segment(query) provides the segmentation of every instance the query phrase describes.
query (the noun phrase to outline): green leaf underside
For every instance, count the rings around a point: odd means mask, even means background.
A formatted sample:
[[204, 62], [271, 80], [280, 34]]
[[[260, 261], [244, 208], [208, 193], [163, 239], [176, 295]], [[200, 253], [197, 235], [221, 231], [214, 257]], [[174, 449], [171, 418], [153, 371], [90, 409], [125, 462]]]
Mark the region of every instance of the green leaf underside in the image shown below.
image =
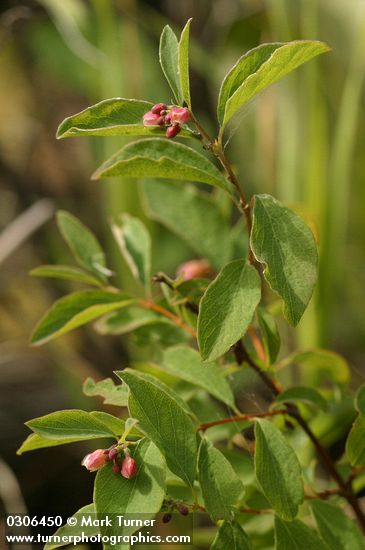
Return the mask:
[[216, 448], [207, 440], [203, 438], [199, 451], [198, 467], [199, 469], [199, 481], [205, 506], [213, 521], [220, 519], [230, 520], [232, 516], [232, 506], [236, 503], [243, 492], [243, 487], [242, 483], [229, 462], [220, 451]]
[[95, 324], [96, 331], [102, 334], [112, 334], [117, 335], [126, 334], [145, 326], [165, 324], [171, 325], [171, 322], [166, 318], [150, 310], [145, 310], [134, 305], [112, 313], [101, 319]]
[[[17, 451], [16, 455], [22, 455], [23, 453], [35, 450], [52, 447], [73, 443], [80, 441], [79, 437], [72, 438], [59, 440], [57, 439], [48, 439], [32, 432], [25, 440]], [[97, 436], [93, 436], [91, 437], [82, 439], [95, 439]], [[112, 437], [110, 434], [106, 436], [99, 436], [97, 437]]]
[[62, 265], [43, 265], [31, 270], [30, 275], [40, 277], [52, 278], [64, 280], [69, 280], [83, 283], [100, 287], [102, 284], [100, 280], [83, 270], [72, 266]]
[[319, 408], [325, 411], [329, 408], [326, 400], [318, 391], [313, 388], [309, 387], [297, 387], [292, 387], [284, 391], [277, 396], [275, 401], [278, 403], [287, 402], [298, 401], [302, 401], [314, 405]]
[[326, 44], [316, 41], [295, 41], [287, 43], [264, 44], [250, 51], [242, 57], [231, 70], [223, 81], [218, 102], [218, 119], [221, 125], [225, 126], [235, 113], [241, 109], [245, 104], [261, 91], [282, 78], [298, 67], [320, 54], [331, 50]]
[[346, 444], [346, 454], [353, 467], [365, 465], [365, 416], [359, 415], [356, 419], [349, 434]]
[[93, 179], [116, 176], [122, 176], [140, 178], [146, 178], [155, 177], [173, 179], [181, 179], [206, 183], [221, 188], [230, 193], [231, 189], [229, 183], [216, 167], [205, 157], [191, 148], [176, 142], [157, 138], [149, 138], [133, 142], [127, 145], [105, 162], [93, 175]]
[[257, 308], [257, 316], [265, 350], [266, 360], [267, 365], [270, 365], [275, 362], [276, 359], [280, 350], [280, 335], [274, 318], [261, 308]]
[[330, 550], [328, 546], [326, 545], [315, 531], [302, 522], [298, 520], [287, 522], [275, 517], [275, 550]]
[[131, 417], [139, 419], [139, 426], [152, 440], [164, 455], [169, 469], [191, 486], [195, 478], [197, 454], [196, 426], [183, 408], [171, 395], [169, 390], [164, 391], [161, 384], [155, 384], [152, 377], [147, 377], [141, 373], [127, 369], [116, 374], [128, 385], [131, 393], [129, 400], [129, 409]]
[[253, 217], [253, 223], [251, 235], [251, 248], [257, 260], [265, 265], [264, 275], [273, 290], [277, 292], [284, 300], [284, 315], [290, 324], [297, 325], [305, 310], [312, 295], [317, 276], [317, 265], [318, 257], [315, 241], [312, 233], [303, 220], [292, 211], [282, 205], [270, 195], [256, 195], [254, 200]]
[[199, 353], [192, 349], [186, 346], [175, 346], [164, 351], [161, 362], [163, 369], [176, 376], [190, 383], [198, 386], [204, 389], [215, 397], [235, 409], [234, 396], [221, 368], [215, 363], [202, 363]]
[[[85, 411], [76, 409], [69, 409], [55, 412], [26, 422], [26, 425], [42, 438], [59, 441], [73, 439], [84, 440], [105, 437], [115, 437], [115, 432], [114, 427], [111, 427], [109, 419], [99, 417]], [[124, 422], [120, 429], [122, 434]]]
[[[54, 534], [54, 536], [60, 537], [60, 542], [51, 542], [44, 545], [44, 550], [52, 550], [70, 544], [65, 540], [72, 540], [71, 537], [80, 536], [82, 532], [88, 537], [97, 536], [100, 531], [99, 527], [92, 525], [81, 525], [82, 519], [91, 516], [93, 519], [96, 518], [95, 513], [95, 508], [94, 504], [89, 504], [78, 510], [72, 517], [76, 518], [77, 520], [76, 524], [72, 526], [66, 523], [59, 528]], [[65, 537], [63, 542], [61, 537]]]
[[228, 351], [245, 333], [252, 320], [253, 315], [261, 297], [261, 282], [257, 271], [244, 260], [235, 260], [225, 266], [215, 279], [208, 287], [201, 301], [198, 319], [198, 340], [200, 352], [203, 360], [214, 360]]
[[256, 421], [255, 429], [256, 441], [255, 464], [255, 471], [257, 479], [267, 499], [279, 517], [282, 519], [291, 521], [296, 517], [299, 505], [303, 502], [304, 494], [301, 468], [297, 458], [293, 450], [286, 440], [283, 434], [269, 421], [263, 419]]
[[144, 202], [148, 216], [164, 225], [189, 245], [195, 253], [208, 259], [214, 268], [218, 269], [230, 260], [232, 252], [232, 246], [229, 229], [220, 209], [207, 193], [200, 192], [192, 185], [180, 185], [179, 183], [155, 180], [144, 182], [143, 187]]
[[112, 224], [112, 232], [121, 252], [135, 279], [139, 280], [147, 290], [150, 286], [151, 268], [151, 238], [144, 224], [137, 218], [132, 217], [128, 215], [123, 215], [117, 222]]
[[349, 379], [350, 373], [349, 366], [346, 360], [337, 353], [323, 349], [316, 349], [302, 352], [295, 352], [280, 362], [280, 365], [286, 366], [293, 364], [303, 366], [303, 368], [310, 367], [315, 368], [317, 372], [322, 371], [329, 371], [332, 381], [340, 383], [346, 383]]
[[111, 378], [107, 378], [103, 380], [96, 382], [90, 377], [85, 380], [83, 387], [83, 393], [86, 395], [91, 397], [96, 396], [101, 396], [104, 400], [104, 404], [118, 406], [122, 407], [127, 406], [128, 402], [128, 390], [127, 386], [123, 385], [115, 385]]
[[179, 44], [176, 35], [168, 25], [166, 25], [163, 30], [160, 38], [159, 55], [160, 65], [168, 83], [174, 95], [176, 101], [178, 105], [182, 105], [182, 96], [179, 73]]
[[189, 19], [186, 24], [181, 34], [179, 43], [178, 48], [178, 60], [180, 83], [182, 98], [190, 109], [191, 107], [190, 89], [189, 72], [189, 44], [190, 26], [192, 19]]
[[349, 518], [342, 510], [328, 503], [317, 500], [310, 503], [320, 534], [322, 538], [331, 550], [364, 550], [364, 540], [354, 520]]
[[220, 526], [216, 536], [211, 546], [211, 550], [252, 550], [252, 546], [247, 535], [243, 529], [239, 524], [235, 522], [231, 523], [224, 521]]
[[[142, 439], [135, 447], [131, 447], [131, 454], [137, 463], [138, 467], [137, 475], [132, 479], [126, 479], [122, 476], [114, 474], [110, 463], [97, 472], [95, 481], [94, 492], [94, 501], [97, 514], [101, 517], [116, 515], [121, 515], [128, 519], [145, 519], [153, 518], [160, 509], [165, 495], [165, 485], [166, 469], [165, 462], [158, 448], [149, 439]], [[131, 534], [140, 528], [136, 526], [123, 526], [119, 527], [117, 522], [113, 521], [111, 527], [101, 525], [100, 530], [103, 535], [115, 535], [120, 536]]]
[[355, 405], [358, 412], [365, 416], [365, 384], [358, 389], [355, 400]]
[[67, 243], [73, 255], [79, 264], [84, 268], [90, 271], [104, 282], [107, 280], [105, 274], [106, 262], [104, 253], [99, 243], [93, 233], [82, 223], [76, 217], [65, 211], [59, 211], [57, 214], [57, 221], [58, 227], [63, 237]]
[[79, 291], [64, 297], [55, 302], [38, 324], [35, 329], [30, 342], [34, 345], [39, 345], [64, 334], [85, 324], [109, 312], [132, 304], [134, 300], [124, 294], [99, 291]]

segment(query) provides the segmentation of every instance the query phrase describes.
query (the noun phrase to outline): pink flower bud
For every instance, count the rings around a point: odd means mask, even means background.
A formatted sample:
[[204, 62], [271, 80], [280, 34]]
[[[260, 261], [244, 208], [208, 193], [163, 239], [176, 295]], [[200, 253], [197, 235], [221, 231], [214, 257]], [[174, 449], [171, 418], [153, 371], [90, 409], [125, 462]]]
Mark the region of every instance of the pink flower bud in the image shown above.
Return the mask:
[[188, 280], [203, 277], [209, 274], [211, 270], [210, 266], [207, 260], [191, 260], [184, 263], [178, 267], [177, 271], [177, 275], [182, 276], [184, 280]]
[[127, 455], [124, 459], [122, 465], [121, 470], [121, 474], [124, 478], [129, 479], [133, 478], [136, 475], [138, 467], [136, 462], [132, 457]]
[[171, 114], [166, 114], [165, 118], [164, 116], [164, 121], [166, 125], [172, 124], [171, 123]]
[[175, 137], [181, 130], [181, 126], [180, 128], [179, 124], [173, 124], [173, 125], [168, 127], [166, 131], [166, 137], [171, 139]]
[[106, 455], [103, 449], [98, 449], [93, 452], [85, 456], [81, 464], [86, 467], [90, 471], [96, 471], [100, 469], [108, 460], [108, 455]]
[[113, 473], [119, 475], [120, 473], [120, 465], [115, 461], [114, 460], [112, 467], [112, 469]]
[[154, 126], [159, 125], [160, 116], [159, 114], [155, 114], [150, 111], [149, 110], [143, 117], [143, 122], [144, 126]]
[[184, 124], [185, 123], [189, 120], [190, 116], [189, 110], [187, 108], [181, 107], [173, 107], [171, 110], [171, 121], [174, 123]]
[[108, 453], [108, 458], [109, 460], [113, 460], [118, 456], [119, 452], [117, 448], [115, 447], [113, 447]]
[[162, 114], [161, 111], [163, 111], [167, 109], [167, 108], [166, 104], [162, 103], [158, 103], [154, 105], [151, 110], [152, 113], [155, 114], [161, 115]]
[[178, 504], [177, 505], [177, 509], [181, 515], [186, 516], [189, 514], [189, 509], [185, 504], [181, 503], [180, 503]]

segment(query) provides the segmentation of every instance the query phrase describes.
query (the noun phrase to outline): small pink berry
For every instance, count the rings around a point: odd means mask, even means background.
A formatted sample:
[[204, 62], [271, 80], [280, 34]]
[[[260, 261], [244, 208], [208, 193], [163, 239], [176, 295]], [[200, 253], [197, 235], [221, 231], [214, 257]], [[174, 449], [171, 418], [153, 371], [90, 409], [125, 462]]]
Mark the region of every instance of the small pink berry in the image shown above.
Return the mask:
[[130, 456], [127, 455], [124, 459], [122, 465], [121, 470], [121, 474], [124, 478], [129, 479], [133, 478], [136, 475], [138, 468], [136, 461]]
[[168, 127], [166, 131], [166, 137], [170, 139], [174, 138], [181, 130], [181, 127], [178, 125], [180, 124], [173, 124], [173, 125]]
[[190, 116], [189, 110], [187, 108], [181, 107], [173, 107], [171, 110], [171, 121], [174, 123], [184, 124], [185, 123], [189, 120]]
[[108, 455], [106, 455], [103, 449], [98, 449], [93, 452], [85, 456], [81, 463], [84, 466], [90, 471], [96, 471], [100, 469], [108, 460]]
[[158, 103], [154, 105], [151, 110], [152, 113], [155, 114], [161, 115], [162, 114], [161, 111], [165, 111], [167, 108], [166, 104], [162, 103]]
[[143, 122], [144, 126], [154, 126], [159, 125], [160, 116], [159, 114], [155, 114], [150, 111], [149, 110], [143, 117]]
[[211, 268], [207, 260], [201, 259], [203, 260], [191, 260], [184, 263], [179, 266], [177, 270], [177, 275], [182, 276], [184, 280], [189, 280], [197, 278], [203, 277], [209, 274], [211, 270]]

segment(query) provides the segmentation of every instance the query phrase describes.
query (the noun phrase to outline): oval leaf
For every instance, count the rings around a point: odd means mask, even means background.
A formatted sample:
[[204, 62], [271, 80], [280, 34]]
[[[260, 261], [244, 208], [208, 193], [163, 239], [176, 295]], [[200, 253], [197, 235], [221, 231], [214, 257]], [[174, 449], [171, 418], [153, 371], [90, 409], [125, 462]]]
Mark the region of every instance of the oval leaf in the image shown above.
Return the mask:
[[275, 550], [329, 550], [328, 546], [324, 543], [317, 533], [302, 522], [298, 520], [296, 520], [289, 522], [283, 521], [277, 517], [275, 517]]
[[177, 104], [182, 105], [182, 94], [180, 85], [179, 70], [179, 44], [176, 36], [168, 24], [163, 29], [160, 39], [159, 54], [160, 65], [168, 83], [174, 95]]
[[192, 486], [196, 472], [197, 448], [196, 426], [178, 401], [173, 397], [168, 388], [160, 383], [151, 376], [147, 376], [139, 372], [128, 369], [116, 373], [130, 388], [129, 409], [131, 416], [139, 420], [139, 426], [153, 441], [165, 456], [168, 467], [178, 476]]
[[355, 400], [355, 406], [358, 412], [365, 416], [365, 384], [358, 389]]
[[276, 398], [276, 403], [291, 402], [302, 401], [314, 405], [319, 408], [325, 411], [329, 408], [326, 400], [318, 391], [313, 388], [309, 387], [293, 387], [286, 390], [279, 394]]
[[250, 51], [241, 58], [226, 76], [222, 84], [218, 104], [218, 119], [223, 127], [231, 118], [240, 108], [261, 91], [282, 78], [298, 67], [320, 54], [331, 50], [326, 44], [318, 41], [295, 41], [287, 43], [264, 44]]
[[[143, 439], [133, 449], [131, 446], [131, 455], [136, 460], [138, 467], [137, 475], [131, 480], [119, 475], [114, 474], [110, 463], [98, 471], [95, 481], [94, 492], [94, 504], [99, 517], [122, 515], [127, 519], [144, 519], [153, 518], [161, 508], [165, 494], [165, 483], [166, 469], [165, 462], [161, 454], [153, 442], [147, 439]], [[100, 526], [101, 534], [109, 536], [114, 535], [121, 536], [130, 535], [140, 527], [136, 526], [118, 526], [118, 521], [112, 521], [113, 525], [109, 527], [104, 525]]]
[[85, 271], [71, 266], [61, 265], [43, 265], [33, 269], [30, 273], [30, 275], [40, 277], [54, 278], [64, 280], [70, 280], [83, 283], [100, 287], [102, 284], [100, 280]]
[[83, 385], [83, 393], [88, 396], [101, 396], [104, 400], [104, 404], [114, 405], [123, 407], [128, 405], [128, 390], [127, 386], [123, 385], [115, 385], [111, 378], [107, 378], [96, 383], [92, 378], [88, 377], [85, 381]]
[[213, 542], [211, 546], [211, 550], [252, 550], [251, 544], [247, 535], [243, 529], [238, 523], [234, 522], [230, 523], [225, 521], [221, 525]]
[[[16, 453], [18, 455], [22, 455], [23, 453], [35, 450], [52, 447], [68, 444], [80, 441], [79, 437], [64, 439], [60, 440], [50, 439], [43, 437], [35, 433], [31, 433], [26, 439], [19, 448]], [[111, 435], [107, 436], [97, 436], [100, 437], [111, 437]], [[89, 439], [94, 439], [97, 437], [92, 437]]]
[[51, 308], [40, 321], [36, 327], [32, 335], [31, 342], [34, 345], [40, 345], [46, 342], [83, 325], [109, 312], [124, 307], [135, 302], [125, 294], [100, 291], [80, 291], [66, 296], [55, 302]]
[[61, 541], [59, 542], [50, 542], [44, 545], [44, 550], [53, 550], [60, 547], [69, 545], [73, 539], [70, 537], [79, 537], [83, 535], [86, 537], [98, 536], [100, 529], [97, 525], [82, 525], [83, 518], [87, 518], [90, 516], [96, 519], [94, 504], [89, 504], [78, 510], [72, 517], [76, 519], [74, 525], [66, 523], [59, 528], [53, 535], [55, 537], [54, 541]]
[[303, 502], [304, 494], [302, 475], [300, 464], [292, 448], [278, 428], [277, 428], [269, 421], [263, 419], [256, 421], [255, 431], [256, 439], [255, 464], [255, 471], [257, 479], [267, 499], [279, 517], [285, 520], [293, 520], [297, 515], [299, 505]]
[[234, 396], [221, 368], [215, 363], [208, 363], [203, 364], [199, 355], [195, 350], [186, 346], [175, 346], [164, 351], [161, 362], [163, 369], [176, 376], [190, 383], [198, 386], [204, 389], [218, 399], [235, 409]]
[[[82, 440], [94, 439], [104, 437], [115, 437], [115, 430], [110, 427], [110, 423], [82, 410], [72, 409], [59, 411], [27, 421], [26, 425], [43, 438], [60, 441], [72, 439], [81, 441]], [[124, 421], [120, 433], [123, 434]]]
[[100, 279], [104, 282], [106, 281], [106, 273], [110, 274], [106, 268], [105, 257], [104, 253], [99, 243], [91, 231], [75, 217], [66, 211], [59, 211], [57, 214], [57, 222], [60, 232], [70, 248], [73, 255], [77, 261], [81, 266], [95, 274]]
[[131, 306], [115, 312], [99, 320], [95, 325], [95, 329], [101, 334], [112, 334], [117, 335], [126, 334], [137, 330], [142, 327], [146, 327], [150, 325], [172, 325], [171, 321], [153, 311]]
[[232, 242], [229, 228], [220, 208], [207, 193], [200, 192], [195, 186], [186, 184], [182, 186], [177, 182], [157, 181], [146, 181], [143, 186], [144, 202], [148, 216], [165, 226], [188, 244], [195, 253], [208, 259], [214, 268], [219, 269], [232, 258]]
[[245, 333], [252, 320], [253, 315], [261, 297], [261, 282], [257, 271], [244, 260], [235, 260], [225, 266], [215, 279], [208, 287], [201, 301], [198, 319], [198, 340], [200, 352], [203, 360], [214, 360], [228, 351]]
[[151, 138], [130, 143], [104, 163], [93, 175], [93, 179], [115, 176], [121, 176], [141, 178], [153, 177], [188, 180], [202, 182], [218, 187], [230, 192], [230, 186], [228, 182], [216, 167], [205, 157], [191, 148], [176, 142], [165, 139]]
[[365, 416], [359, 415], [355, 421], [349, 434], [346, 444], [346, 454], [350, 462], [354, 466], [361, 466], [365, 465]]
[[312, 369], [312, 372], [316, 372], [320, 380], [322, 372], [329, 374], [329, 377], [332, 382], [341, 383], [343, 384], [349, 381], [350, 371], [348, 363], [343, 357], [336, 353], [325, 349], [315, 349], [301, 352], [296, 352], [285, 358], [277, 364], [281, 368], [293, 364], [301, 366], [305, 369], [307, 367]]
[[144, 286], [147, 291], [150, 287], [151, 269], [151, 240], [150, 235], [143, 223], [137, 218], [124, 214], [114, 223], [111, 226], [114, 237], [124, 258], [128, 265], [134, 278], [140, 281]]
[[264, 276], [270, 285], [284, 300], [284, 314], [290, 324], [297, 325], [305, 310], [312, 295], [317, 276], [317, 266], [318, 258], [316, 244], [312, 233], [303, 220], [292, 211], [282, 205], [270, 195], [255, 195], [253, 211], [253, 223], [251, 235], [251, 248], [257, 260], [265, 265]]
[[351, 519], [340, 509], [328, 503], [317, 500], [310, 503], [321, 537], [328, 545], [330, 549], [343, 550], [364, 550], [364, 539], [353, 519]]
[[243, 492], [243, 486], [241, 481], [224, 455], [207, 440], [203, 439], [200, 446], [198, 463], [199, 473], [199, 481], [205, 506], [213, 521], [220, 519], [224, 519], [228, 520], [232, 518], [232, 507], [238, 500]]
[[180, 83], [182, 98], [190, 109], [191, 107], [190, 89], [189, 72], [189, 44], [190, 26], [192, 19], [189, 19], [186, 24], [181, 34], [179, 43], [178, 48], [178, 60]]

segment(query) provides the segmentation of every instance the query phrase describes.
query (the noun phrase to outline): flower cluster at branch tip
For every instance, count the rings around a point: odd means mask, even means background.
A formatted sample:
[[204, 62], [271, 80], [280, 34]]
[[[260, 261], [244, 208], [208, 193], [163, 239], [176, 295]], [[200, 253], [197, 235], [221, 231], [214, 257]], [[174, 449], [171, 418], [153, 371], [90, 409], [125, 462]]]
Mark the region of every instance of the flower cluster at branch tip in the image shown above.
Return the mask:
[[143, 117], [143, 122], [144, 126], [156, 126], [167, 127], [166, 132], [166, 138], [174, 138], [181, 130], [181, 124], [185, 124], [190, 119], [190, 113], [188, 109], [184, 107], [168, 106], [163, 103], [156, 103]]
[[[99, 449], [85, 456], [81, 464], [86, 467], [90, 471], [96, 471], [103, 467], [108, 462], [113, 462], [112, 469], [115, 474], [120, 475], [127, 479], [131, 479], [137, 474], [138, 468], [137, 462], [130, 456], [130, 452], [126, 446], [122, 446], [122, 450], [119, 449], [118, 446], [114, 446], [108, 449]], [[123, 452], [124, 457], [120, 456]]]

